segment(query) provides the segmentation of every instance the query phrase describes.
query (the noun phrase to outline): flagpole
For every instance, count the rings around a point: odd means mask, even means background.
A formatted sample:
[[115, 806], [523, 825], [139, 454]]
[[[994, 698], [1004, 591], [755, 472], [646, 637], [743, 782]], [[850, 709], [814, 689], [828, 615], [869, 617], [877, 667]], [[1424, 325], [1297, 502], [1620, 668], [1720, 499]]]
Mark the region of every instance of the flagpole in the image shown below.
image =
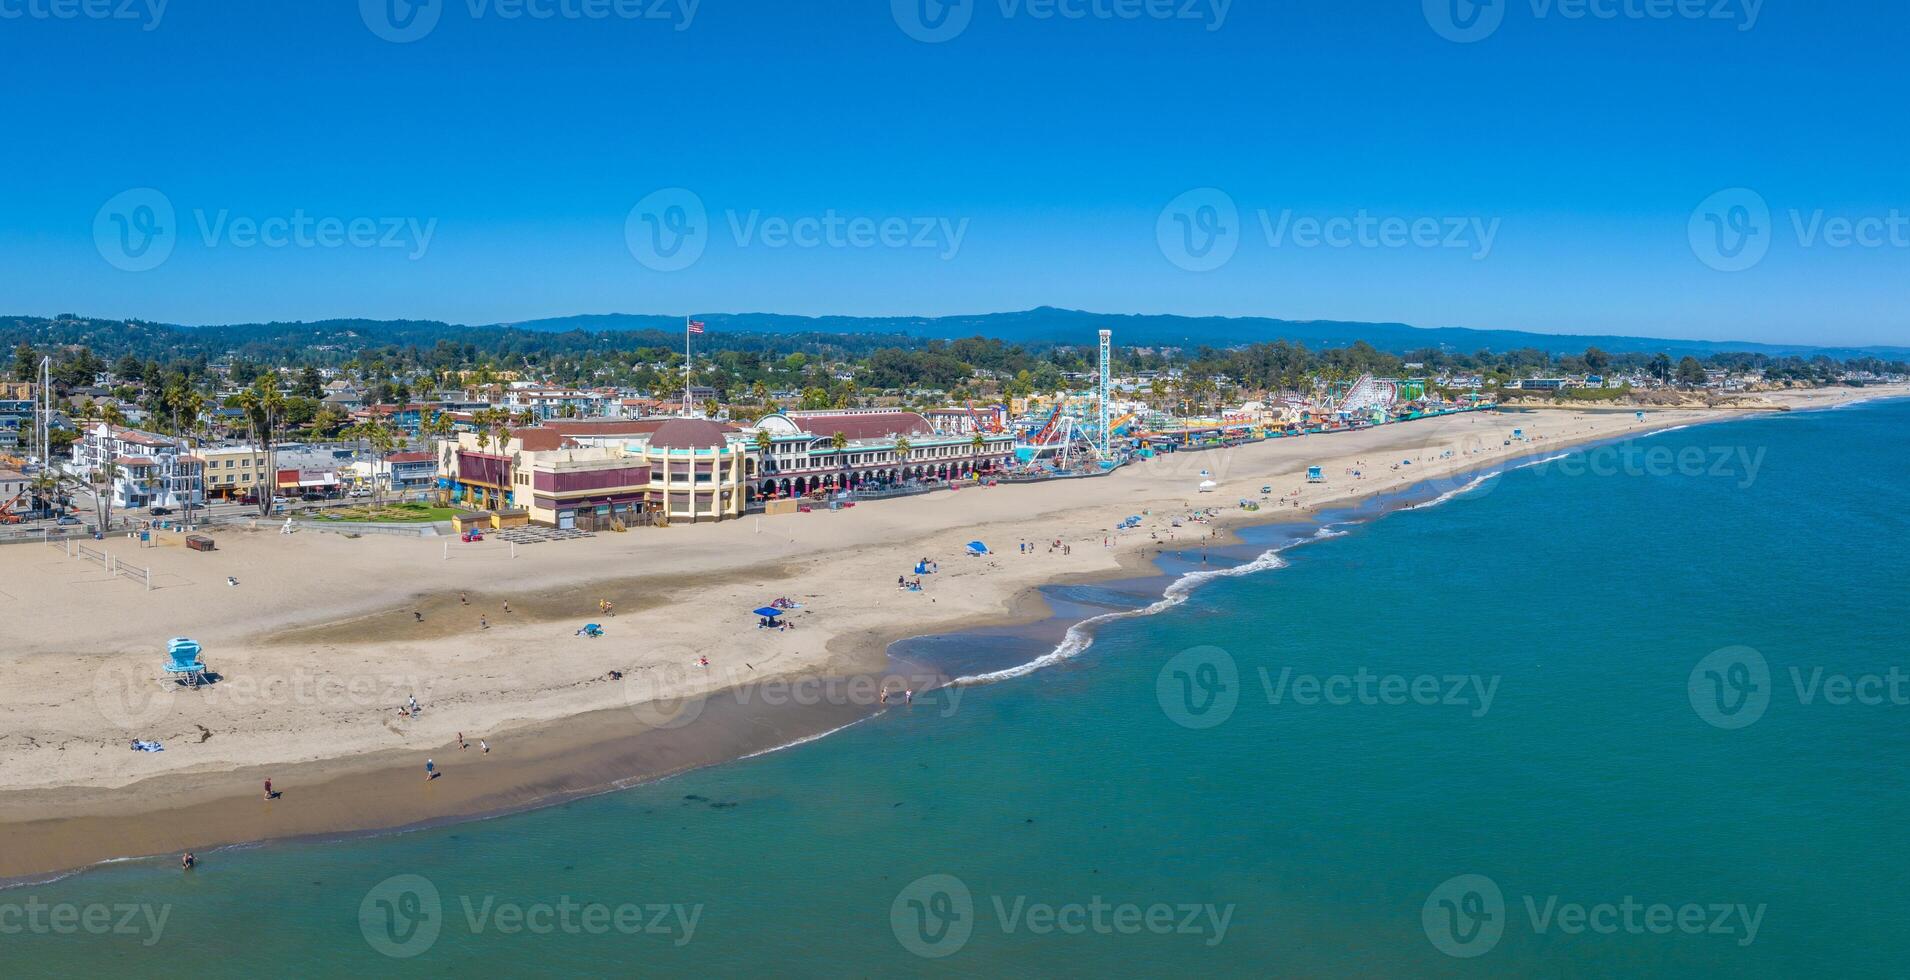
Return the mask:
[[691, 318], [686, 316], [685, 327], [685, 369], [684, 414], [686, 418], [692, 415], [691, 373]]

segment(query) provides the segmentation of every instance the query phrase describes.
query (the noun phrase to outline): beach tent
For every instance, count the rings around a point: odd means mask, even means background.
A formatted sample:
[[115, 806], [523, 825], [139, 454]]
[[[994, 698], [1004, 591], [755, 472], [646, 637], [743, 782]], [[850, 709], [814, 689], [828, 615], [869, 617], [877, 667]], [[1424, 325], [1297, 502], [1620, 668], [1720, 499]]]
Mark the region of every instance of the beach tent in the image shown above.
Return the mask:
[[1199, 490], [1202, 492], [1209, 492], [1213, 490], [1218, 486], [1217, 482], [1210, 480], [1206, 480], [1199, 484]]
[[990, 553], [988, 548], [982, 541], [972, 541], [966, 546], [971, 555], [984, 555]]

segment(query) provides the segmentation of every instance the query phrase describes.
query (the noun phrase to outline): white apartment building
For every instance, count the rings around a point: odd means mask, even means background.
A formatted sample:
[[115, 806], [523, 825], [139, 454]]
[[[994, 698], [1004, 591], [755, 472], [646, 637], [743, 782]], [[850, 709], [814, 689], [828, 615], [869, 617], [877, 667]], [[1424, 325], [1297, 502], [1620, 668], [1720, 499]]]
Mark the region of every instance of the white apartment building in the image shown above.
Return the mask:
[[74, 444], [70, 471], [90, 481], [94, 475], [103, 472], [109, 459], [116, 470], [111, 488], [113, 505], [118, 508], [161, 506], [173, 508], [204, 503], [203, 461], [181, 440], [139, 430], [99, 423], [83, 431], [82, 439]]

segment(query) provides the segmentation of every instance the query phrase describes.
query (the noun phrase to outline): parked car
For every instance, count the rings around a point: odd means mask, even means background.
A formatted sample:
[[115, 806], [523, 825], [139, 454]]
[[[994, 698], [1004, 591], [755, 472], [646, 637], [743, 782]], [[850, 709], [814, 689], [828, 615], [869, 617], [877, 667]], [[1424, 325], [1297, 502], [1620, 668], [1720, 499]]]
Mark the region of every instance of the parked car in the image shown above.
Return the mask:
[[324, 500], [324, 495], [316, 493], [305, 493], [300, 496], [300, 500], [306, 502], [316, 502]]
[[172, 513], [172, 509], [162, 506], [155, 506], [150, 508], [150, 514], [154, 516], [167, 516]]
[[56, 523], [63, 526], [78, 525], [82, 523], [81, 520], [70, 515], [63, 515], [58, 518]]

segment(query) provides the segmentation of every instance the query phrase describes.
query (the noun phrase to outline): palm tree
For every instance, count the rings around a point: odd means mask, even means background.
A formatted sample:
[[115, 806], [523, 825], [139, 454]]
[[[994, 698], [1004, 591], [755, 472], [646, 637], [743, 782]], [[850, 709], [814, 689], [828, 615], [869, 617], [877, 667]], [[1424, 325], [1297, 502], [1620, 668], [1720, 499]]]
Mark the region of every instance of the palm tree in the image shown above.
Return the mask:
[[[203, 435], [205, 427], [201, 422], [201, 416], [205, 413], [208, 403], [206, 396], [197, 389], [187, 389], [179, 402], [178, 409], [185, 417], [187, 434], [199, 433]], [[193, 501], [192, 488], [188, 485], [184, 503], [186, 523], [190, 526]], [[204, 463], [202, 459], [199, 465], [200, 478], [199, 487], [201, 495], [205, 493], [205, 480]]]
[[439, 437], [450, 434], [454, 425], [447, 413], [433, 410], [421, 423], [420, 428], [421, 434], [427, 437]]
[[985, 451], [986, 445], [986, 437], [978, 430], [973, 435], [971, 439], [971, 448], [978, 461]]
[[844, 451], [850, 441], [844, 432], [838, 431], [830, 437], [830, 443], [836, 454], [836, 460], [839, 470], [837, 482], [839, 490], [843, 482], [843, 476], [846, 472], [846, 461], [847, 457]]
[[895, 453], [902, 467], [903, 479], [907, 477], [907, 466], [912, 448], [910, 440], [905, 436], [900, 436], [895, 441]]
[[382, 508], [384, 484], [380, 482], [379, 463], [384, 462], [398, 442], [398, 433], [389, 421], [381, 417], [373, 418], [352, 427], [350, 431], [353, 437], [366, 443], [373, 453], [374, 459], [371, 478], [374, 510]]
[[112, 496], [114, 485], [119, 475], [119, 468], [112, 450], [108, 449], [99, 468], [91, 475], [94, 486], [95, 509], [99, 532], [103, 534], [107, 533], [112, 515]]
[[[502, 450], [508, 443], [512, 415], [507, 409], [493, 407], [475, 412], [472, 419], [479, 432], [480, 448], [489, 447], [492, 453], [501, 457]], [[499, 506], [503, 506], [503, 496], [507, 492], [503, 487], [508, 481], [508, 469], [503, 473], [498, 491]]]
[[261, 516], [269, 516], [277, 487], [277, 475], [273, 442], [279, 416], [285, 405], [283, 396], [278, 389], [275, 376], [263, 373], [252, 385], [239, 394], [240, 407], [244, 410], [255, 439], [259, 440], [264, 459], [264, 484], [259, 488], [258, 501]]
[[771, 454], [774, 447], [773, 435], [766, 429], [758, 429], [754, 438], [755, 447], [761, 459], [763, 469], [766, 473], [769, 468]]

